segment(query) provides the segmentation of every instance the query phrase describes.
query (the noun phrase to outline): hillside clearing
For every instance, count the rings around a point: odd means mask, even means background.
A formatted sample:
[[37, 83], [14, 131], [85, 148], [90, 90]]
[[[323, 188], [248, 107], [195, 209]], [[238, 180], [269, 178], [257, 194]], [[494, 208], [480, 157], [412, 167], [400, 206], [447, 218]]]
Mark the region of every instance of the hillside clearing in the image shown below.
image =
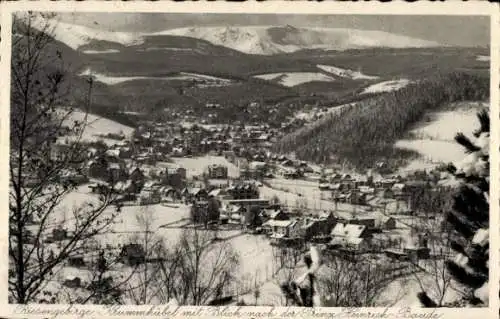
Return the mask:
[[395, 91], [400, 89], [406, 86], [411, 83], [411, 81], [407, 79], [399, 79], [401, 80], [387, 81], [381, 82], [370, 86], [364, 89], [360, 94], [375, 93], [386, 92]]
[[78, 75], [83, 76], [91, 76], [95, 78], [95, 80], [105, 84], [114, 85], [129, 81], [136, 80], [156, 80], [171, 81], [175, 80], [190, 81], [202, 80], [206, 81], [210, 81], [228, 83], [233, 82], [228, 79], [219, 78], [212, 76], [200, 74], [192, 73], [188, 73], [182, 72], [177, 75], [159, 76], [110, 76], [100, 73], [96, 73], [89, 69], [86, 69]]
[[372, 76], [366, 75], [358, 71], [348, 70], [350, 69], [344, 69], [328, 65], [317, 65], [317, 67], [324, 71], [335, 75], [341, 77], [348, 78], [354, 80], [375, 80], [379, 78], [378, 76]]
[[473, 132], [477, 127], [477, 113], [480, 109], [485, 107], [485, 104], [480, 102], [462, 102], [452, 104], [440, 111], [429, 112], [425, 117], [425, 119], [415, 124], [413, 129], [408, 133], [415, 138], [408, 138], [400, 140], [395, 143], [395, 147], [413, 150], [420, 154], [421, 158], [410, 162], [403, 170], [427, 169], [433, 167], [440, 163], [456, 162], [464, 157], [464, 148], [455, 142], [454, 138], [459, 131], [474, 141]]
[[120, 51], [115, 49], [107, 49], [105, 50], [84, 50], [83, 53], [88, 54], [101, 54], [116, 53], [120, 53]]
[[[113, 134], [123, 134], [125, 138], [130, 137], [134, 129], [133, 128], [99, 116], [92, 114], [86, 114], [86, 112], [74, 110], [65, 121], [64, 124], [70, 126], [74, 125], [74, 121], [84, 122], [85, 120], [86, 126], [81, 137], [81, 141], [94, 142], [100, 140], [107, 144], [113, 144], [117, 141], [100, 137], [100, 135]], [[74, 139], [77, 137], [71, 136], [67, 139]]]
[[490, 61], [490, 56], [480, 55], [479, 54], [476, 58], [477, 61], [488, 62]]
[[317, 81], [324, 82], [332, 82], [336, 80], [334, 78], [321, 73], [307, 72], [291, 72], [289, 73], [274, 73], [258, 75], [253, 76], [256, 78], [275, 81], [282, 85], [287, 87], [291, 87], [305, 83]]

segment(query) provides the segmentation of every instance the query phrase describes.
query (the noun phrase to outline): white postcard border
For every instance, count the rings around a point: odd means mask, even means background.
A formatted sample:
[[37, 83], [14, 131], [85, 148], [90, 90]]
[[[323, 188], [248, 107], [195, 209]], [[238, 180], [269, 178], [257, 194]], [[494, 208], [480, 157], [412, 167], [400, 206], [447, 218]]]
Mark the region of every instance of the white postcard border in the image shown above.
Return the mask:
[[[491, 168], [490, 203], [500, 203], [499, 149], [500, 141], [499, 101], [500, 45], [500, 19], [498, 7], [494, 4], [482, 2], [442, 3], [427, 2], [405, 3], [358, 3], [274, 1], [260, 3], [254, 2], [237, 3], [223, 2], [108, 2], [95, 1], [77, 2], [53, 2], [49, 1], [29, 2], [16, 2], [0, 3], [1, 20], [2, 26], [0, 48], [1, 63], [0, 70], [0, 94], [2, 109], [0, 120], [0, 170], [0, 201], [2, 209], [0, 224], [0, 254], [4, 257], [0, 265], [0, 277], [3, 282], [2, 287], [8, 287], [8, 190], [9, 111], [10, 77], [10, 48], [11, 12], [29, 10], [38, 11], [125, 12], [184, 12], [229, 13], [310, 14], [412, 15], [486, 15], [491, 17], [491, 94], [490, 113], [492, 130], [490, 160], [493, 164]], [[135, 317], [139, 318], [148, 317], [148, 312], [153, 317], [276, 317], [398, 318], [447, 318], [464, 317], [499, 318], [499, 277], [498, 267], [500, 259], [498, 226], [491, 228], [490, 237], [490, 259], [494, 261], [490, 265], [490, 301], [489, 308], [454, 308], [427, 309], [363, 308], [352, 309], [330, 308], [306, 309], [302, 308], [234, 307], [217, 308], [213, 307], [188, 307], [174, 308], [166, 306], [127, 306], [108, 308], [100, 306], [36, 305], [29, 306], [7, 305], [7, 289], [0, 290], [0, 317], [17, 318], [69, 318]], [[499, 205], [490, 205], [490, 224], [500, 226]]]

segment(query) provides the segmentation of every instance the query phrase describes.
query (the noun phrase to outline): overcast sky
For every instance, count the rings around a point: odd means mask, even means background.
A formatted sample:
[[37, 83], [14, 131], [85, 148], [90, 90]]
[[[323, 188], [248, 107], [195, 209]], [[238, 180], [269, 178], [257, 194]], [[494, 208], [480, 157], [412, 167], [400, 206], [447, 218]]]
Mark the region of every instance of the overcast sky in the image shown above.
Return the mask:
[[490, 36], [489, 17], [473, 16], [436, 16], [344, 15], [289, 15], [267, 14], [219, 14], [139, 13], [61, 13], [60, 17], [64, 22], [74, 23], [105, 30], [141, 32], [149, 32], [181, 27], [200, 26], [275, 25], [292, 25], [296, 27], [316, 27], [349, 28], [384, 31], [427, 40], [436, 41], [443, 44], [462, 46], [488, 46]]

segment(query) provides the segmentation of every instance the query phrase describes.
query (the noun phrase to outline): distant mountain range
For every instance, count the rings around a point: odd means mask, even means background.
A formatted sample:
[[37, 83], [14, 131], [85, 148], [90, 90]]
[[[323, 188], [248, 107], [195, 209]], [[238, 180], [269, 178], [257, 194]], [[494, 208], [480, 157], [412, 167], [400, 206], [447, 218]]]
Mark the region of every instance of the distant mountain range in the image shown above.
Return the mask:
[[[92, 96], [94, 112], [116, 120], [122, 110], [142, 112], [146, 114], [158, 114], [164, 110], [186, 112], [190, 110], [201, 116], [207, 116], [215, 111], [205, 109], [205, 103], [222, 104], [217, 121], [234, 121], [249, 118], [246, 106], [257, 100], [266, 105], [256, 117], [271, 121], [266, 107], [280, 104], [280, 111], [273, 113], [275, 123], [279, 123], [306, 104], [330, 106], [368, 97], [362, 92], [383, 93], [393, 84], [417, 81], [437, 72], [444, 73], [458, 71], [484, 75], [489, 75], [488, 49], [448, 47], [432, 42], [382, 32], [347, 29], [328, 29], [296, 28], [292, 26], [206, 27], [183, 28], [151, 33], [113, 32], [69, 23], [50, 21], [53, 27], [48, 29], [55, 39], [44, 52], [48, 64], [57, 61], [56, 56], [63, 56], [68, 89], [77, 105], [85, 102], [88, 89], [87, 75], [94, 77]], [[46, 21], [35, 21], [35, 27], [41, 30]]]
[[[181, 28], [151, 33], [114, 32], [54, 21], [52, 36], [56, 39], [44, 51], [48, 65], [55, 68], [60, 65], [51, 65], [57, 56], [62, 56], [66, 78], [63, 89], [71, 93], [72, 102], [78, 107], [86, 104], [89, 87], [87, 76], [93, 76], [91, 112], [131, 127], [136, 126], [137, 117], [158, 120], [192, 116], [218, 123], [266, 123], [276, 128], [296, 117], [296, 113], [310, 109], [314, 106], [325, 109], [357, 102], [366, 107], [359, 107], [327, 123], [314, 123], [279, 143], [279, 150], [285, 153], [294, 152], [302, 157], [325, 162], [330, 155], [341, 154], [352, 161], [370, 154], [391, 154], [394, 142], [403, 137], [409, 125], [420, 119], [426, 111], [411, 121], [404, 121], [398, 118], [391, 122], [388, 118], [396, 116], [406, 119], [405, 114], [413, 114], [413, 106], [429, 105], [415, 85], [426, 79], [434, 79], [421, 90], [440, 97], [436, 90], [448, 92], [453, 85], [454, 98], [478, 93], [485, 95], [489, 85], [489, 49], [444, 46], [438, 43], [377, 31], [338, 29], [297, 28], [292, 26], [204, 27]], [[386, 139], [388, 124], [393, 122], [392, 135]], [[355, 146], [352, 142], [354, 135], [364, 133]], [[392, 98], [397, 99], [390, 109], [384, 107]], [[374, 149], [367, 149], [363, 144], [372, 145]], [[37, 21], [40, 30], [44, 21]], [[132, 110], [136, 116], [123, 112]], [[217, 103], [218, 108], [206, 107]], [[258, 102], [259, 107], [248, 107]], [[362, 143], [365, 138], [373, 142]], [[333, 145], [333, 135], [338, 143]], [[370, 130], [359, 130], [369, 126]]]
[[296, 52], [302, 50], [331, 50], [342, 51], [350, 49], [377, 48], [420, 48], [445, 46], [436, 42], [408, 37], [380, 31], [349, 29], [308, 28], [289, 26], [231, 26], [209, 27], [193, 27], [173, 29], [152, 33], [138, 33], [105, 31], [78, 25], [53, 21], [58, 25], [54, 29], [56, 39], [76, 50], [94, 41], [102, 41], [111, 42], [124, 46], [140, 45], [148, 38], [167, 35], [194, 38], [206, 41], [218, 46], [223, 46], [247, 54], [270, 55]]
[[436, 42], [407, 37], [380, 31], [372, 31], [351, 29], [305, 28], [298, 28], [289, 25], [285, 26], [254, 26], [181, 28], [156, 33], [191, 37], [208, 41], [214, 44], [223, 46], [249, 54], [256, 54], [269, 55], [294, 52], [307, 49], [339, 50], [356, 49], [380, 47], [393, 48], [408, 48], [437, 47], [442, 45]]

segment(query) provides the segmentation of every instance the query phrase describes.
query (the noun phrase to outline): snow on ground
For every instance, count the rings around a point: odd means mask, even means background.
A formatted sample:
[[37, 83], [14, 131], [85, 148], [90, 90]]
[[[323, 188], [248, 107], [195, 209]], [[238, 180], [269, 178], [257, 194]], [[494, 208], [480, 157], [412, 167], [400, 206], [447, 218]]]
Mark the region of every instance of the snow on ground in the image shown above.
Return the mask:
[[239, 169], [233, 164], [228, 161], [228, 160], [221, 156], [213, 156], [208, 155], [200, 157], [184, 158], [186, 157], [178, 158], [172, 158], [173, 161], [181, 166], [186, 169], [188, 178], [201, 175], [207, 168], [210, 165], [216, 164], [217, 165], [224, 165], [228, 167], [228, 177], [239, 177]]
[[274, 73], [258, 75], [253, 76], [260, 79], [277, 81], [281, 84], [288, 87], [292, 87], [301, 84], [316, 81], [327, 82], [331, 82], [335, 81], [335, 79], [322, 73], [314, 72], [291, 72], [287, 73]]
[[[91, 141], [102, 140], [108, 144], [115, 144], [117, 140], [112, 140], [98, 137], [99, 135], [103, 135], [111, 133], [114, 134], [118, 134], [123, 133], [126, 137], [130, 137], [134, 129], [130, 127], [113, 121], [96, 115], [90, 114], [80, 111], [74, 110], [65, 122], [65, 124], [69, 126], [73, 126], [74, 121], [82, 122], [86, 121], [86, 126], [83, 132], [81, 139], [83, 141]], [[74, 138], [73, 136], [68, 139]]]
[[477, 111], [481, 108], [486, 107], [481, 103], [471, 102], [450, 105], [446, 110], [429, 113], [428, 120], [417, 124], [415, 128], [410, 131], [416, 139], [409, 139], [399, 140], [395, 145], [396, 147], [408, 149], [416, 151], [422, 155], [422, 158], [413, 161], [406, 167], [401, 170], [408, 170], [432, 168], [438, 163], [443, 163], [454, 162], [462, 159], [465, 155], [463, 147], [454, 141], [455, 136], [459, 131], [474, 140], [472, 133], [478, 126]]
[[[338, 112], [347, 107], [349, 107], [353, 105], [353, 103], [348, 103], [350, 104], [345, 104], [337, 106], [329, 107], [324, 111], [315, 110], [315, 109], [308, 111], [299, 111], [295, 113], [294, 117], [297, 119], [301, 119], [307, 121], [314, 121], [316, 118], [326, 116], [324, 115], [334, 114]], [[312, 124], [315, 122], [311, 123]]]
[[[396, 48], [409, 47], [431, 47], [439, 45], [435, 42], [427, 41], [379, 31], [362, 30], [343, 28], [298, 28], [291, 26], [280, 26], [221, 26], [176, 28], [155, 33], [151, 35], [170, 35], [185, 36], [205, 40], [213, 44], [228, 47], [245, 53], [270, 55], [280, 53], [289, 53], [304, 49], [314, 49], [345, 50], [351, 48], [382, 47], [392, 47]], [[279, 27], [279, 42], [275, 38], [270, 30]]]
[[114, 53], [118, 53], [121, 51], [114, 49], [107, 49], [105, 50], [84, 50], [83, 53], [88, 54], [103, 54]]
[[[352, 48], [383, 47], [403, 48], [408, 47], [430, 47], [441, 46], [438, 43], [399, 35], [381, 31], [365, 30], [342, 28], [302, 28], [274, 26], [270, 25], [264, 26], [232, 26], [190, 27], [171, 29], [150, 33], [119, 32], [87, 27], [71, 23], [69, 19], [63, 22], [56, 19], [45, 20], [39, 17], [35, 22], [35, 27], [42, 30], [46, 20], [54, 31], [56, 39], [75, 49], [87, 44], [94, 40], [113, 42], [127, 46], [140, 44], [144, 43], [145, 37], [166, 35], [183, 36], [205, 40], [213, 44], [226, 47], [246, 53], [270, 55], [280, 53], [289, 53], [304, 49], [313, 49], [344, 50]], [[273, 28], [281, 28], [280, 32], [279, 41], [269, 31]]]
[[431, 162], [438, 163], [438, 162], [447, 163], [452, 162], [464, 157], [464, 150], [461, 146], [454, 142], [450, 141], [443, 141], [423, 139], [417, 140], [404, 140], [398, 141], [395, 145], [396, 147], [414, 150], [421, 154], [427, 162]]
[[[435, 301], [437, 298], [437, 291], [438, 287], [436, 283], [436, 277], [431, 274], [418, 273], [414, 275], [410, 275], [396, 280], [388, 285], [384, 291], [380, 295], [377, 301], [378, 304], [394, 307], [422, 307], [422, 306], [417, 297], [417, 293], [421, 291], [419, 280], [422, 284], [422, 286], [426, 287], [426, 291]], [[460, 294], [452, 288], [448, 288], [444, 297], [443, 302], [452, 302], [460, 298]], [[442, 282], [440, 282], [440, 286], [442, 286]], [[457, 284], [452, 283], [453, 286]]]
[[[417, 293], [421, 290], [419, 281], [427, 288], [427, 292], [434, 298], [437, 287], [435, 277], [430, 274], [419, 273], [414, 275], [408, 275], [398, 279], [390, 283], [383, 289], [375, 302], [380, 307], [388, 306], [391, 307], [422, 307], [417, 297]], [[258, 287], [260, 294], [257, 304], [258, 306], [273, 305], [275, 306], [284, 304], [284, 299], [279, 284], [284, 281], [290, 273], [292, 278], [297, 278], [305, 269], [300, 261], [296, 268], [292, 270], [284, 269], [276, 276], [268, 280]], [[237, 301], [243, 301], [249, 305], [255, 304], [255, 296], [253, 290], [248, 293], [239, 297]], [[450, 302], [455, 300], [460, 297], [458, 293], [451, 288], [446, 291], [444, 302]], [[327, 271], [327, 267], [321, 267], [318, 272]], [[321, 291], [321, 287], [316, 287]]]
[[138, 49], [138, 51], [150, 52], [148, 51], [176, 51], [185, 52], [198, 51], [191, 48], [184, 48], [166, 47], [146, 47], [148, 48]]
[[139, 206], [126, 206], [122, 207], [122, 211], [118, 219], [118, 223], [113, 229], [117, 232], [128, 232], [141, 231], [141, 227], [144, 228], [139, 221], [138, 217], [145, 216], [149, 219], [151, 230], [157, 232], [162, 226], [178, 222], [183, 219], [189, 217], [190, 210], [188, 205], [180, 205], [177, 207], [171, 207], [160, 204], [155, 205]]
[[[346, 218], [347, 216], [354, 212], [359, 213], [365, 212], [367, 208], [360, 206], [352, 205], [344, 203], [337, 203], [337, 205], [332, 201], [324, 199], [321, 199], [321, 192], [318, 187], [318, 183], [305, 181], [280, 179], [265, 180], [271, 184], [273, 188], [266, 186], [261, 186], [260, 191], [261, 197], [267, 199], [271, 199], [276, 196], [282, 204], [292, 207], [299, 206], [305, 206], [309, 210], [313, 211], [336, 210], [337, 214], [344, 214]], [[323, 198], [327, 198], [330, 196], [330, 192], [326, 192]]]
[[422, 123], [412, 130], [411, 133], [438, 140], [443, 140], [452, 141], [457, 132], [462, 132], [467, 136], [472, 137], [472, 133], [478, 126], [477, 112], [480, 108], [485, 107], [484, 104], [473, 102], [467, 102], [467, 104], [460, 104], [455, 106], [453, 110], [447, 110], [429, 113], [428, 116], [430, 121]]
[[331, 73], [337, 75], [337, 76], [351, 79], [356, 80], [375, 80], [379, 78], [378, 76], [372, 76], [366, 75], [358, 71], [348, 70], [350, 69], [344, 69], [328, 65], [317, 65], [317, 67], [329, 73]]
[[479, 54], [476, 58], [477, 61], [488, 62], [490, 61], [490, 56], [480, 55]]
[[239, 252], [240, 262], [239, 280], [248, 277], [253, 278], [259, 282], [263, 282], [266, 277], [266, 272], [269, 277], [272, 273], [272, 264], [273, 256], [272, 247], [266, 237], [246, 234], [232, 238], [230, 241], [234, 249]]
[[176, 75], [172, 75], [160, 77], [142, 76], [110, 76], [100, 73], [96, 73], [89, 69], [87, 69], [78, 74], [81, 76], [91, 76], [95, 78], [95, 80], [109, 85], [114, 85], [129, 81], [136, 80], [162, 80], [166, 81], [175, 80], [201, 80], [216, 81], [226, 83], [233, 82], [230, 80], [201, 74], [180, 72], [182, 73]]
[[213, 76], [195, 73], [183, 72], [181, 72], [182, 75], [190, 77], [191, 75], [192, 79], [199, 79], [215, 81], [232, 82], [231, 80]]
[[399, 79], [401, 80], [387, 81], [381, 82], [370, 86], [364, 89], [361, 93], [362, 94], [373, 93], [388, 92], [398, 90], [406, 86], [411, 83], [411, 81], [407, 79]]
[[[182, 233], [183, 229], [178, 227], [188, 222], [190, 207], [182, 204], [170, 205], [157, 204], [145, 206], [124, 206], [107, 233], [95, 237], [101, 245], [109, 245], [114, 247], [126, 244], [132, 241], [134, 237], [143, 233], [148, 229], [153, 232], [153, 235], [163, 239], [166, 245], [170, 247], [176, 244]], [[221, 231], [216, 234], [221, 239], [227, 239], [213, 245], [220, 245], [229, 242], [240, 258], [240, 265], [235, 277], [235, 288], [238, 284], [240, 292], [242, 284], [248, 287], [255, 284], [254, 280], [261, 284], [272, 276], [272, 259], [273, 253], [267, 237], [244, 234], [240, 230]], [[79, 206], [89, 202], [97, 202], [96, 197], [90, 193], [86, 186], [82, 186], [75, 191], [68, 194], [63, 201], [55, 219], [59, 221], [65, 221], [65, 225], [71, 230], [73, 220], [68, 212], [75, 206]], [[69, 267], [64, 267], [60, 279], [70, 275], [84, 277], [84, 273], [80, 270]], [[103, 214], [108, 217], [114, 211], [116, 207], [108, 207]], [[144, 220], [148, 221], [149, 227], [145, 227]]]

